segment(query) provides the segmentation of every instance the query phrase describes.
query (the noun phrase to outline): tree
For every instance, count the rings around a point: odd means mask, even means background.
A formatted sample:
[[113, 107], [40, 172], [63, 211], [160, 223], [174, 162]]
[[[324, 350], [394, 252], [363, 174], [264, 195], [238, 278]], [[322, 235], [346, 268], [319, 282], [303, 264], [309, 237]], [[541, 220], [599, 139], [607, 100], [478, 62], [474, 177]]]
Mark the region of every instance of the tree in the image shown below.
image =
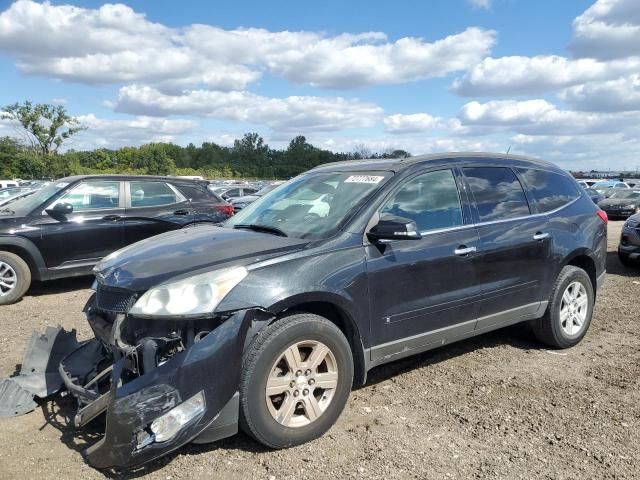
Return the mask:
[[19, 132], [25, 142], [33, 148], [39, 150], [41, 154], [46, 155], [55, 154], [64, 141], [86, 128], [75, 118], [67, 114], [66, 109], [61, 105], [37, 104], [27, 101], [22, 104], [17, 103], [4, 107], [0, 118], [16, 122], [20, 125]]

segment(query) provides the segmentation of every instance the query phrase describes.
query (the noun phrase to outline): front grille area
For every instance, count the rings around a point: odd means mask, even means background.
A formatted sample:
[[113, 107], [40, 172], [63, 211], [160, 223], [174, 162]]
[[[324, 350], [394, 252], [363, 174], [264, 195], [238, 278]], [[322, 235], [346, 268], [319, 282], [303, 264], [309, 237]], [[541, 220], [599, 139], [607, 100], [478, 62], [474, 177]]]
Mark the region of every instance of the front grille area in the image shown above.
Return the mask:
[[136, 297], [135, 293], [129, 290], [101, 285], [98, 285], [96, 293], [96, 305], [100, 310], [117, 313], [125, 313], [132, 307]]

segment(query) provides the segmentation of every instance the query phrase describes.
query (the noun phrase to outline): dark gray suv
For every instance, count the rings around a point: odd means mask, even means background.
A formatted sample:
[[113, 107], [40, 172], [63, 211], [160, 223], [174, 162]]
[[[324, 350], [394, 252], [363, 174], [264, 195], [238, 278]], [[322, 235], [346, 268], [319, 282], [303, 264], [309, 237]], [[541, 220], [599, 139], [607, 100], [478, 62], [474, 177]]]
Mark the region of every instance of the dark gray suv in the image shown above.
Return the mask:
[[353, 385], [363, 385], [372, 367], [513, 324], [528, 322], [542, 342], [556, 348], [572, 347], [584, 337], [590, 324], [596, 293], [605, 276], [608, 219], [570, 175], [549, 163], [516, 156], [489, 154], [441, 154], [398, 160], [357, 161], [324, 165], [295, 178], [256, 200], [220, 226], [201, 226], [160, 235], [118, 251], [97, 264], [95, 292], [86, 305], [86, 317], [96, 337], [68, 354], [58, 368], [64, 386], [77, 398], [80, 408], [74, 422], [79, 428], [100, 417], [107, 423], [101, 440], [84, 453], [88, 462], [97, 467], [129, 467], [147, 462], [190, 442], [210, 442], [235, 434], [240, 427], [259, 442], [273, 448], [285, 448], [309, 441], [325, 433], [340, 415]]

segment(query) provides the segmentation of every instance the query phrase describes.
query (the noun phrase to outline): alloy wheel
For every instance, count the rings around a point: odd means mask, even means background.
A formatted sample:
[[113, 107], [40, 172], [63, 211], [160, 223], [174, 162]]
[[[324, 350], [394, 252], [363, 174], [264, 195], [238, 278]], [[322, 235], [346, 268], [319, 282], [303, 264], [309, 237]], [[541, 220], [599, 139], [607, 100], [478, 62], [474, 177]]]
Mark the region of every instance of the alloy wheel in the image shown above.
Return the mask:
[[0, 261], [0, 297], [9, 295], [16, 287], [18, 278], [16, 272], [12, 266], [7, 263]]
[[317, 341], [309, 340], [296, 343], [290, 346], [281, 353], [271, 369], [266, 385], [266, 400], [268, 409], [274, 419], [283, 426], [290, 427], [300, 427], [308, 425], [318, 419], [327, 409], [333, 400], [338, 383], [338, 366], [333, 352], [324, 344]]
[[584, 327], [587, 318], [589, 305], [589, 298], [583, 283], [575, 281], [568, 285], [563, 294], [560, 309], [560, 320], [563, 331], [569, 336], [575, 336], [579, 334]]

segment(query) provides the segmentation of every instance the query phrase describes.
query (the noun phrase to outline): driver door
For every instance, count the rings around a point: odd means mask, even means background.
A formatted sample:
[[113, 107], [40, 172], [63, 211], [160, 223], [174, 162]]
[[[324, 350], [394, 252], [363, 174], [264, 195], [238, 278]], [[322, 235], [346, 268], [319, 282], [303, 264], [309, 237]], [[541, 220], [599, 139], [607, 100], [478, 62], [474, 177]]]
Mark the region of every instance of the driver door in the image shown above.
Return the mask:
[[371, 360], [378, 360], [446, 341], [446, 339], [473, 331], [478, 313], [481, 296], [481, 286], [478, 280], [478, 254], [479, 239], [475, 228], [471, 223], [466, 197], [460, 194], [458, 175], [453, 169], [443, 169], [419, 174], [410, 178], [395, 191], [379, 210], [379, 216], [391, 215], [414, 220], [422, 238], [372, 243], [365, 246], [371, 315]]
[[66, 221], [58, 221], [44, 213], [39, 223], [41, 234], [39, 247], [48, 268], [59, 268], [74, 267], [94, 264], [101, 258], [124, 246], [123, 218], [124, 212], [122, 182], [110, 180], [88, 180], [77, 183], [68, 190], [52, 204], [47, 209], [58, 203], [70, 203], [73, 207], [73, 212], [66, 216]]

